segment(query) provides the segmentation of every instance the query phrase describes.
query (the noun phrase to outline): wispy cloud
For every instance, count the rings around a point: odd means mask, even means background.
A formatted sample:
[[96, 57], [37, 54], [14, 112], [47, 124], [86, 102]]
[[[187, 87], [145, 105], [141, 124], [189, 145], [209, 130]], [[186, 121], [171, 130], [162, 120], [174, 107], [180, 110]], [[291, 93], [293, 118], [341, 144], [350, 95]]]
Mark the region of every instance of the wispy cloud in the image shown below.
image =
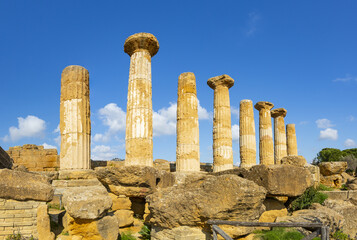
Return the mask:
[[352, 122], [356, 120], [357, 119], [353, 116], [351, 114], [348, 118], [349, 121]]
[[238, 120], [239, 118], [239, 109], [236, 107], [232, 105], [231, 106], [231, 115], [235, 116]]
[[18, 117], [18, 127], [12, 126], [9, 129], [9, 134], [4, 137], [3, 136], [3, 141], [16, 141], [25, 138], [44, 137], [45, 133], [46, 126], [46, 122], [43, 120], [35, 116], [29, 115], [26, 118]]
[[310, 122], [306, 121], [302, 121], [298, 123], [301, 125], [306, 125]]
[[318, 128], [324, 129], [329, 128], [334, 126], [331, 122], [330, 120], [326, 119], [319, 119], [314, 122], [316, 123]]
[[352, 139], [346, 139], [344, 143], [344, 146], [347, 147], [357, 147], [357, 146], [356, 142]]
[[349, 82], [353, 81], [357, 82], [357, 77], [355, 77], [349, 74], [345, 74], [347, 75], [344, 77], [337, 78], [332, 81], [335, 82]]
[[246, 34], [247, 36], [251, 36], [257, 31], [257, 27], [259, 20], [260, 22], [261, 17], [258, 13], [254, 12], [250, 12], [248, 18], [249, 16], [248, 21]]
[[43, 143], [42, 146], [44, 146], [44, 149], [57, 149], [57, 147], [46, 143]]
[[232, 132], [232, 140], [234, 141], [238, 141], [239, 139], [239, 125], [235, 124], [233, 125], [232, 126], [232, 130], [231, 128]]
[[110, 160], [118, 156], [118, 150], [113, 148], [113, 147], [105, 145], [98, 145], [94, 147], [91, 152], [91, 158], [94, 160]]
[[335, 129], [330, 128], [326, 128], [326, 129], [320, 131], [320, 135], [319, 139], [322, 140], [337, 140], [338, 138], [338, 131]]

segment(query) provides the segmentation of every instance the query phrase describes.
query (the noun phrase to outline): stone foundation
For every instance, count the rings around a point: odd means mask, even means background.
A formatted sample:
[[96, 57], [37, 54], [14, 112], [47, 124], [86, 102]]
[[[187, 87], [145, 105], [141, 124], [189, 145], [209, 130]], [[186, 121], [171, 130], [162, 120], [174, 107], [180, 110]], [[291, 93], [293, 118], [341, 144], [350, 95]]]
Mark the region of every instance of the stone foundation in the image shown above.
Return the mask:
[[10, 147], [7, 152], [12, 159], [13, 159], [15, 164], [24, 166], [30, 171], [56, 171], [59, 167], [59, 157], [56, 149], [46, 149], [42, 146], [38, 146], [33, 144], [27, 144], [20, 146]]
[[14, 234], [20, 233], [24, 237], [33, 237], [36, 239], [38, 238], [37, 221], [37, 212], [39, 207], [46, 204], [45, 202], [35, 201], [20, 201], [5, 199], [0, 198], [0, 240], [5, 240], [9, 235]]

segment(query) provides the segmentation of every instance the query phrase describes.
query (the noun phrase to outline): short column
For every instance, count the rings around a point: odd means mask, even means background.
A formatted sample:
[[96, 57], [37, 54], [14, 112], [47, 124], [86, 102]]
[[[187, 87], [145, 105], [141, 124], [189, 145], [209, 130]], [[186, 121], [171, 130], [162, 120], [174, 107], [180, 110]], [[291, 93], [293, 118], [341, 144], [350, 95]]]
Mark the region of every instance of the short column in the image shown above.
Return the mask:
[[287, 155], [286, 137], [285, 124], [284, 119], [287, 113], [286, 109], [282, 108], [278, 108], [271, 111], [271, 115], [274, 119], [274, 156], [275, 164], [281, 164], [281, 159]]
[[196, 92], [196, 82], [195, 75], [190, 72], [180, 74], [178, 81], [177, 117], [177, 137], [176, 160], [176, 172], [199, 172], [200, 170], [199, 134], [198, 111], [198, 102]]
[[297, 144], [296, 132], [295, 128], [295, 124], [288, 124], [286, 125], [287, 139], [287, 155], [290, 156], [294, 156], [298, 155]]
[[250, 167], [256, 165], [256, 147], [255, 126], [254, 119], [253, 104], [251, 100], [241, 100], [240, 104], [239, 121], [239, 132], [240, 154], [240, 161], [241, 159], [240, 167]]
[[60, 170], [69, 169], [90, 169], [91, 166], [90, 161], [90, 149], [91, 131], [90, 112], [89, 89], [89, 74], [87, 70], [80, 66], [68, 66], [63, 70], [61, 80], [60, 114], [60, 128], [61, 136], [60, 159]]
[[234, 84], [234, 80], [230, 76], [226, 75], [221, 75], [208, 79], [207, 83], [214, 91], [214, 108], [213, 131], [213, 171], [216, 172], [234, 168], [233, 167], [232, 137], [231, 124], [231, 116], [230, 107], [229, 90]]
[[159, 44], [155, 36], [149, 33], [137, 33], [127, 38], [124, 45], [124, 51], [131, 57], [130, 66], [128, 90], [127, 102], [126, 125], [126, 150], [125, 165], [153, 166], [153, 125], [152, 121], [153, 117], [152, 106], [152, 92], [151, 69], [151, 58], [159, 51]]
[[269, 165], [273, 165], [274, 163], [274, 147], [272, 134], [271, 109], [274, 105], [272, 103], [264, 101], [262, 101], [255, 104], [255, 108], [259, 111], [259, 152], [260, 164]]

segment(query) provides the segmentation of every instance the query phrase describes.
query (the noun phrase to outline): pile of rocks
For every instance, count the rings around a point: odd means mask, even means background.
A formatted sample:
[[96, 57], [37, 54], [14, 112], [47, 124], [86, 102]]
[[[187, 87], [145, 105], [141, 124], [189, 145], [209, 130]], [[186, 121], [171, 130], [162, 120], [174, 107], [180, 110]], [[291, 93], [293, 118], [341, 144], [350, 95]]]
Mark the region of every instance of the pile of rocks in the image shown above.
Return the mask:
[[321, 177], [320, 175], [320, 180], [321, 184], [331, 187], [336, 188], [341, 188], [343, 184], [346, 184], [349, 180], [353, 180], [355, 178], [345, 172], [347, 168], [347, 162], [323, 162], [318, 165], [320, 169]]

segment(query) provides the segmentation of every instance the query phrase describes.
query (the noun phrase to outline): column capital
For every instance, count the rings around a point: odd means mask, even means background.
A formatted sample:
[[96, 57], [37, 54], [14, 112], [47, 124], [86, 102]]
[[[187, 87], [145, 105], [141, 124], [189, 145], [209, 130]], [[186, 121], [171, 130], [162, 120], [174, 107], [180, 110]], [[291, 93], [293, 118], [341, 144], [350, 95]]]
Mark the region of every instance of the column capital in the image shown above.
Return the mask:
[[208, 79], [207, 84], [213, 89], [217, 88], [216, 87], [221, 85], [226, 86], [229, 88], [231, 88], [234, 84], [234, 80], [228, 75], [224, 74], [219, 76], [213, 77]]
[[150, 53], [151, 57], [152, 57], [158, 52], [159, 48], [159, 44], [157, 39], [153, 34], [147, 33], [136, 33], [136, 34], [129, 36], [126, 40], [124, 44], [124, 52], [128, 54], [130, 56], [137, 51], [141, 49], [146, 50]]
[[273, 108], [274, 106], [274, 104], [266, 101], [259, 101], [261, 102], [257, 102], [254, 107], [259, 111], [263, 109], [265, 109], [269, 110]]
[[280, 116], [285, 117], [287, 113], [287, 110], [283, 108], [279, 108], [271, 110], [271, 115], [274, 119], [275, 118]]

